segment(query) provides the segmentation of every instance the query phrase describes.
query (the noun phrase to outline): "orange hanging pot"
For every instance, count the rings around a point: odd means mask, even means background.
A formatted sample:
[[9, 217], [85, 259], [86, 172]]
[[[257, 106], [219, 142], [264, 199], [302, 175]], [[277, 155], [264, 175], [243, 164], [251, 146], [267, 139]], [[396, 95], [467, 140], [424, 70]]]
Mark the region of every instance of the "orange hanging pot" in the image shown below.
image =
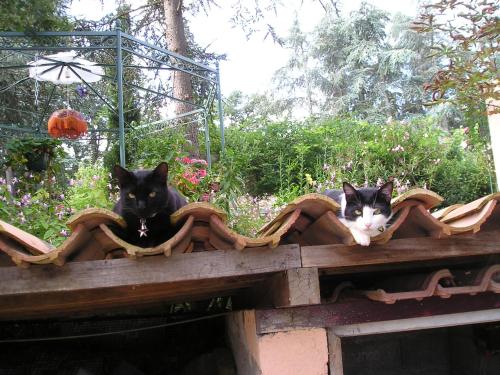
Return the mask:
[[48, 123], [48, 132], [51, 137], [58, 138], [67, 138], [74, 139], [86, 133], [88, 128], [87, 122], [81, 113], [71, 109], [62, 109], [54, 112], [50, 117]]

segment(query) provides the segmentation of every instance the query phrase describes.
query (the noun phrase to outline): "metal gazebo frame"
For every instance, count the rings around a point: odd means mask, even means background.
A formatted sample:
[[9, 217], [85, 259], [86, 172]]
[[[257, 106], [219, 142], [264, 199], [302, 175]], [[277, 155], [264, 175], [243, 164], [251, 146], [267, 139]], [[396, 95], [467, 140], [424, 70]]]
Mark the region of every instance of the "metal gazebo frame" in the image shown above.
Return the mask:
[[[33, 33], [15, 32], [0, 32], [0, 53], [7, 52], [17, 53], [34, 58], [39, 51], [51, 51], [58, 52], [74, 50], [79, 51], [115, 51], [115, 64], [95, 64], [116, 68], [116, 77], [111, 77], [103, 74], [102, 78], [116, 82], [117, 90], [117, 107], [113, 107], [107, 99], [96, 90], [92, 84], [84, 80], [72, 68], [72, 63], [62, 63], [70, 70], [79, 77], [83, 84], [107, 106], [118, 115], [118, 124], [120, 159], [120, 164], [125, 167], [125, 131], [124, 108], [124, 85], [166, 99], [186, 104], [194, 110], [174, 116], [165, 121], [179, 120], [187, 116], [198, 114], [202, 116], [204, 125], [207, 163], [211, 165], [210, 141], [208, 125], [209, 112], [213, 105], [214, 100], [217, 99], [217, 109], [219, 120], [219, 127], [221, 138], [221, 149], [224, 150], [224, 127], [220, 80], [219, 63], [213, 68], [173, 52], [141, 40], [122, 31], [120, 21], [117, 20], [115, 30], [108, 31], [40, 32]], [[176, 97], [171, 93], [163, 90], [140, 86], [123, 81], [124, 68], [179, 72], [189, 75], [191, 80], [196, 79], [203, 83], [207, 88], [208, 95], [201, 103]], [[124, 62], [123, 51], [131, 56], [147, 61], [155, 66], [142, 65]], [[30, 65], [6, 65], [3, 57], [0, 61], [0, 71], [11, 69], [28, 69]], [[62, 38], [70, 39], [70, 43], [55, 46], [51, 44], [41, 45], [41, 41], [51, 42], [51, 38], [58, 41]], [[33, 129], [20, 128], [16, 126], [0, 124], [0, 129], [19, 131], [34, 132]], [[26, 77], [0, 89], [1, 94], [30, 79]], [[74, 44], [77, 38], [82, 38], [88, 44], [84, 45]], [[54, 86], [47, 101], [48, 106], [54, 91]], [[24, 37], [28, 42], [21, 43]], [[46, 113], [42, 113], [42, 122]]]

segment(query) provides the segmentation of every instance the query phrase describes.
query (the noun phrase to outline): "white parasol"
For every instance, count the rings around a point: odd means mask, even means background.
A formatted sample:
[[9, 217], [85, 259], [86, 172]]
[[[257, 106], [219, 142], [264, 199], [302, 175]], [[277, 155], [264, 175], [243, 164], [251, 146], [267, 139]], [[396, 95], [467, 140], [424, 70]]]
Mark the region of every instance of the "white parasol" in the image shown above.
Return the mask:
[[58, 84], [68, 85], [85, 81], [87, 83], [99, 81], [104, 73], [103, 68], [90, 61], [76, 57], [76, 51], [68, 51], [42, 57], [27, 64], [31, 66], [29, 69], [29, 77], [39, 81], [46, 81]]

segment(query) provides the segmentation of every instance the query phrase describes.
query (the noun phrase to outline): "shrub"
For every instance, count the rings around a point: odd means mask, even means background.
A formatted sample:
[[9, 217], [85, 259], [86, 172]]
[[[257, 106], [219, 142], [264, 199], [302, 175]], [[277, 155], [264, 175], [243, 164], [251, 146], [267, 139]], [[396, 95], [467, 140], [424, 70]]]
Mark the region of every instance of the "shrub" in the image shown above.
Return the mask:
[[74, 179], [70, 179], [68, 183], [67, 199], [66, 202], [74, 211], [79, 211], [86, 208], [93, 207], [112, 209], [118, 198], [116, 192], [119, 190], [111, 184], [111, 174], [107, 173], [105, 169], [100, 166], [81, 165], [75, 175]]
[[322, 122], [308, 122], [300, 123], [286, 122], [274, 123], [264, 126], [242, 125], [229, 128], [226, 133], [228, 146], [237, 156], [234, 161], [251, 195], [279, 194], [278, 203], [285, 203], [299, 195], [313, 191], [323, 191], [328, 188], [340, 188], [342, 181], [349, 181], [359, 186], [375, 184], [390, 177], [394, 177], [399, 194], [410, 187], [426, 187], [446, 197], [446, 204], [472, 200], [490, 191], [491, 164], [484, 139], [479, 135], [478, 127], [457, 129], [450, 133], [435, 125], [432, 117], [416, 118], [408, 123], [395, 122], [384, 125], [375, 125], [350, 119], [332, 119]]

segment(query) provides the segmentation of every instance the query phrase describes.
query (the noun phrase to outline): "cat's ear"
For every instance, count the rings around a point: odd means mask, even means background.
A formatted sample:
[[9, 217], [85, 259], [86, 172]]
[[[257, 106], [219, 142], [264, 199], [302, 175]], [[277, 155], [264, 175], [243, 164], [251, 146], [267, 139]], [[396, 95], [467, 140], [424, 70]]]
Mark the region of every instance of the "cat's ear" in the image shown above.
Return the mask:
[[390, 203], [392, 198], [393, 187], [393, 183], [392, 181], [388, 181], [380, 187], [377, 194], [378, 194], [378, 196], [385, 200], [388, 203]]
[[168, 165], [166, 162], [162, 162], [154, 169], [153, 174], [156, 179], [162, 184], [166, 184], [167, 183], [168, 169]]
[[358, 200], [358, 194], [356, 189], [350, 184], [346, 182], [344, 182], [343, 185], [343, 189], [345, 196], [345, 198], [347, 202], [350, 202]]
[[122, 167], [119, 165], [115, 165], [113, 169], [113, 173], [114, 177], [118, 180], [120, 188], [121, 187], [126, 186], [134, 182], [135, 178], [134, 174], [126, 169]]

